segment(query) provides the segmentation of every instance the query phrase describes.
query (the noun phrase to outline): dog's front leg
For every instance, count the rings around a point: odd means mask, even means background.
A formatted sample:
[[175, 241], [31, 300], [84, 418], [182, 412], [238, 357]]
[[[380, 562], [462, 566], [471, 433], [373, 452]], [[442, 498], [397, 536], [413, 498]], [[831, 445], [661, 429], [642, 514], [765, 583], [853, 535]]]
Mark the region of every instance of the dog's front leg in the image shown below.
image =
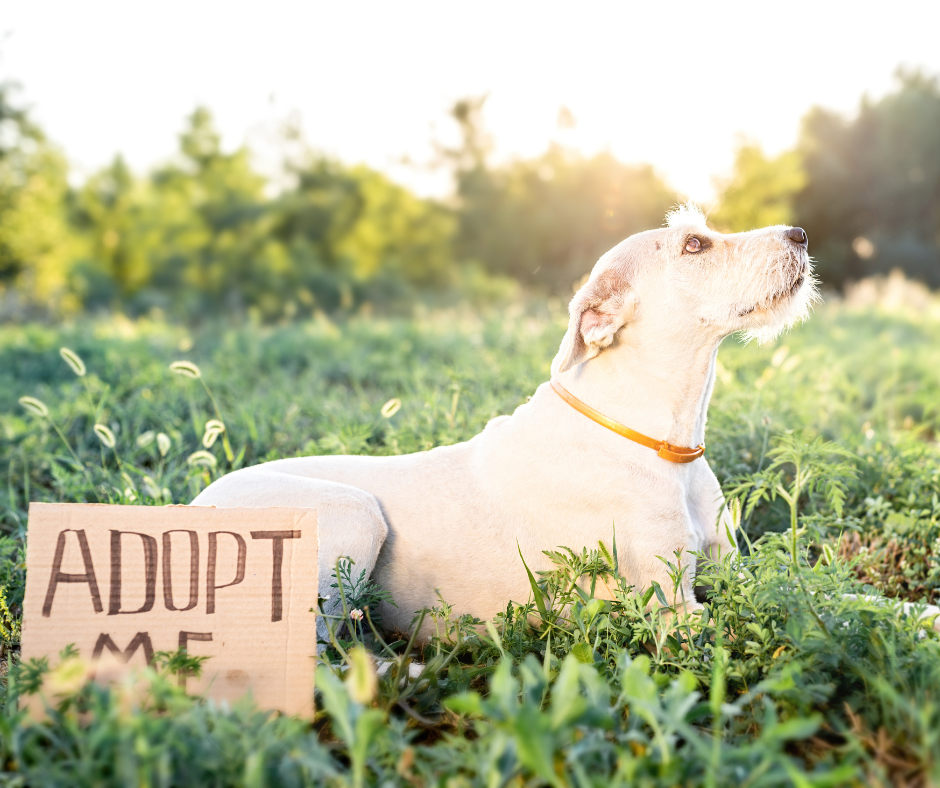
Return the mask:
[[[683, 517], [668, 514], [647, 519], [642, 532], [630, 540], [625, 555], [620, 558], [621, 573], [630, 579], [637, 594], [642, 594], [657, 584], [666, 602], [677, 614], [690, 613], [701, 610], [703, 606], [694, 598], [693, 581], [695, 573], [695, 557], [690, 550], [692, 546], [692, 528]], [[661, 604], [659, 594], [653, 594], [649, 604], [650, 608]]]
[[[718, 562], [737, 553], [738, 549], [737, 542], [736, 523], [726, 503], [718, 480], [706, 464], [698, 469], [700, 476], [690, 487], [687, 498], [690, 516], [695, 524], [695, 531], [700, 537], [698, 549], [711, 561]], [[693, 584], [698, 602], [705, 602], [710, 586], [701, 584], [693, 578]]]

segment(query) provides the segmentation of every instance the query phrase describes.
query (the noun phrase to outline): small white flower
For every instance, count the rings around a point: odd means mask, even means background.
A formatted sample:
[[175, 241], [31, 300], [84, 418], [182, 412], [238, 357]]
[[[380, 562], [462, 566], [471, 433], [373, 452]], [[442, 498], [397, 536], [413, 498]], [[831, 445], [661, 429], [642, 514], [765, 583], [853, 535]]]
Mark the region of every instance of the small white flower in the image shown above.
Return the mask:
[[357, 608], [351, 611], [349, 615], [352, 620], [356, 621], [360, 621], [363, 617], [363, 611]]

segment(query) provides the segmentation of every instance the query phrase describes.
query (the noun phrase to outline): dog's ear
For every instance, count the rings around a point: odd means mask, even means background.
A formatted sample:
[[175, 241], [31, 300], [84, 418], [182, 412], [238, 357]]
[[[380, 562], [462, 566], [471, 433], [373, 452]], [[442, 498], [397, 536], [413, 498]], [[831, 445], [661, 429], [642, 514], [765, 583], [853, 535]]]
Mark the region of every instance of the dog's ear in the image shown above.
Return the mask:
[[607, 271], [597, 277], [593, 277], [576, 293], [569, 306], [569, 324], [558, 353], [552, 363], [552, 374], [559, 374], [596, 356], [605, 348], [611, 345], [617, 332], [634, 317], [636, 305], [636, 296], [626, 277], [619, 271]]

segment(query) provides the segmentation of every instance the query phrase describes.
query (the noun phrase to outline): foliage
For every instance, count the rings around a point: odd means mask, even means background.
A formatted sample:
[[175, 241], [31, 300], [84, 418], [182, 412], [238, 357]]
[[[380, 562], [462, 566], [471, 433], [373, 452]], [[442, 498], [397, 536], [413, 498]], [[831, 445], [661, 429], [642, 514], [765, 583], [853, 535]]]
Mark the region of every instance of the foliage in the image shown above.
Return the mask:
[[756, 144], [744, 142], [738, 149], [732, 175], [718, 183], [722, 196], [710, 217], [717, 228], [739, 232], [777, 223], [799, 225], [807, 229], [811, 250], [824, 285], [840, 288], [847, 282], [897, 269], [935, 288], [940, 283], [940, 137], [936, 132], [940, 119], [940, 81], [924, 73], [898, 70], [896, 90], [877, 100], [863, 99], [855, 116], [847, 117], [818, 106], [804, 116], [798, 145], [771, 159]]
[[[286, 124], [275, 146], [277, 161], [263, 178], [246, 147], [225, 151], [209, 110], [200, 106], [186, 120], [174, 157], [149, 173], [133, 173], [120, 156], [77, 186], [69, 186], [69, 164], [15, 99], [12, 84], [0, 83], [0, 318], [31, 316], [57, 317], [100, 311], [174, 316], [195, 323], [210, 315], [245, 316], [267, 322], [378, 307], [385, 312], [405, 311], [418, 296], [433, 303], [504, 298], [515, 282], [564, 297], [600, 255], [631, 234], [662, 225], [663, 213], [680, 199], [649, 164], [623, 164], [606, 151], [587, 157], [556, 143], [532, 158], [496, 162], [484, 121], [485, 97], [459, 100], [450, 112], [461, 134], [457, 147], [438, 146], [437, 166], [452, 178], [453, 193], [441, 201], [422, 198], [371, 168], [337, 161], [311, 148], [297, 125]], [[817, 107], [805, 115], [798, 145], [771, 158], [750, 141], [739, 144], [732, 174], [716, 183], [722, 195], [710, 217], [717, 229], [739, 231], [780, 223], [805, 226], [824, 285], [840, 288], [847, 282], [897, 267], [932, 286], [940, 285], [940, 141], [940, 90], [936, 77], [901, 71], [896, 90], [877, 100], [864, 99], [854, 118]]]
[[[48, 667], [14, 664], [0, 720], [0, 757], [6, 782], [25, 785], [212, 784], [220, 785], [493, 784], [767, 785], [922, 784], [940, 779], [938, 638], [895, 604], [864, 598], [877, 593], [915, 602], [937, 601], [940, 468], [936, 450], [940, 312], [857, 311], [835, 302], [822, 308], [810, 323], [767, 348], [730, 342], [722, 349], [709, 427], [709, 460], [738, 504], [743, 557], [700, 567], [707, 609], [685, 617], [674, 587], [633, 590], [615, 575], [616, 529], [606, 545], [560, 545], [550, 554], [556, 569], [531, 578], [532, 593], [488, 623], [461, 616], [445, 600], [428, 612], [436, 633], [427, 647], [389, 638], [373, 616], [384, 593], [346, 561], [337, 569], [344, 601], [328, 618], [332, 638], [317, 674], [322, 709], [314, 724], [265, 715], [244, 704], [229, 708], [184, 697], [167, 677], [183, 663], [173, 654], [146, 677], [147, 693], [86, 685], [75, 658], [53, 672], [58, 692], [47, 724], [30, 723], [17, 709], [17, 695], [39, 686]], [[216, 475], [259, 461], [304, 453], [402, 454], [469, 438], [493, 416], [511, 411], [543, 379], [565, 324], [562, 304], [533, 301], [483, 313], [452, 309], [413, 319], [318, 320], [275, 328], [206, 328], [198, 333], [152, 321], [109, 320], [56, 329], [36, 325], [0, 330], [0, 463], [5, 472], [0, 567], [7, 630], [18, 625], [22, 588], [26, 500], [186, 502]], [[676, 584], [690, 558], [667, 555]], [[374, 664], [364, 646], [386, 662]]]
[[68, 188], [66, 163], [22, 109], [11, 104], [9, 85], [0, 87], [0, 125], [13, 130], [0, 158], [0, 284], [10, 288], [6, 312], [45, 306], [47, 314], [60, 315], [64, 311], [114, 309], [139, 314], [154, 309], [191, 319], [207, 313], [252, 311], [265, 321], [292, 316], [300, 311], [344, 309], [371, 300], [394, 303], [413, 297], [415, 290], [459, 285], [451, 255], [452, 217], [443, 207], [421, 199], [367, 166], [348, 167], [309, 150], [296, 129], [284, 131], [281, 188], [273, 197], [265, 180], [254, 170], [247, 148], [225, 152], [209, 111], [198, 107], [187, 120], [175, 159], [143, 177], [134, 174], [120, 156], [76, 189]]
[[929, 508], [897, 511], [880, 496], [865, 499], [869, 515], [878, 525], [844, 535], [837, 547], [842, 558], [853, 559], [854, 571], [861, 581], [882, 591], [886, 596], [917, 600], [921, 599], [934, 603], [940, 600], [940, 502], [935, 494]]
[[781, 224], [792, 225], [795, 221], [793, 199], [807, 184], [800, 156], [795, 151], [787, 151], [774, 158], [768, 158], [757, 144], [744, 142], [737, 149], [732, 177], [718, 184], [721, 197], [716, 210], [709, 212], [709, 220], [716, 228], [728, 232], [744, 232], [763, 227]]
[[[744, 477], [737, 486], [729, 491], [730, 496], [743, 504], [744, 516], [750, 516], [759, 503], [773, 501], [779, 496], [788, 506], [790, 517], [790, 552], [793, 563], [797, 563], [799, 510], [802, 494], [819, 496], [839, 521], [843, 517], [848, 480], [855, 476], [855, 469], [850, 462], [855, 455], [831, 442], [827, 442], [815, 437], [784, 434], [777, 445], [765, 455], [772, 461], [765, 470]], [[788, 484], [784, 482], [784, 470], [791, 467]]]
[[[323, 781], [352, 786], [458, 778], [470, 784], [503, 784], [518, 777], [549, 785], [724, 785], [839, 785], [854, 781], [871, 783], [937, 773], [936, 693], [940, 648], [936, 635], [923, 636], [919, 623], [886, 605], [844, 598], [842, 592], [852, 588], [844, 566], [804, 567], [796, 585], [789, 564], [778, 559], [781, 544], [773, 537], [739, 567], [726, 560], [704, 572], [712, 588], [706, 613], [688, 620], [645, 611], [629, 588], [618, 583], [611, 600], [585, 597], [567, 609], [553, 602], [550, 628], [532, 622], [533, 605], [515, 606], [489, 626], [489, 636], [471, 636], [442, 659], [430, 648], [422, 675], [411, 680], [406, 673], [377, 677], [365, 651], [348, 652], [344, 681], [326, 664], [316, 674], [323, 708], [314, 731], [298, 721], [264, 718], [244, 704], [228, 709], [187, 699], [164, 670], [147, 674], [148, 692], [131, 696], [129, 684], [108, 689], [74, 681], [68, 660], [47, 677], [42, 664], [20, 665], [12, 674], [1, 743], [10, 777], [31, 784], [111, 785], [135, 775], [138, 781], [177, 784], [200, 777], [218, 785], [239, 784], [255, 771], [266, 778], [257, 784], [308, 785]], [[15, 709], [14, 698], [44, 683], [57, 689], [47, 725], [28, 723]], [[579, 578], [569, 568], [558, 567], [572, 588]], [[597, 560], [587, 584], [604, 579]]]
[[899, 268], [934, 287], [940, 285], [940, 233], [940, 137], [935, 133], [940, 121], [940, 81], [919, 72], [898, 71], [898, 89], [877, 101], [863, 99], [857, 116], [850, 120], [818, 107], [805, 117], [798, 151], [803, 161], [807, 180], [805, 188], [795, 197], [794, 210], [798, 220], [806, 229], [825, 279], [833, 284]]
[[[364, 568], [356, 575], [353, 568], [356, 563], [349, 558], [342, 555], [337, 561], [330, 587], [339, 598], [340, 605], [336, 606], [342, 614], [339, 618], [346, 626], [346, 635], [352, 639], [348, 643], [349, 649], [368, 640], [371, 646], [371, 637], [370, 628], [381, 628], [382, 622], [378, 605], [383, 602], [396, 605], [390, 594], [367, 575]], [[331, 634], [333, 639], [339, 638], [342, 633], [334, 629]], [[321, 605], [320, 615], [326, 615]]]
[[482, 117], [483, 99], [459, 101], [451, 111], [462, 132], [461, 148], [443, 151], [455, 172], [458, 227], [455, 252], [460, 259], [474, 261], [491, 270], [566, 295], [599, 256], [631, 234], [661, 225], [666, 211], [676, 203], [676, 196], [649, 165], [627, 166], [605, 152], [588, 159], [555, 144], [541, 156], [493, 167], [488, 160], [488, 144]]
[[9, 647], [20, 644], [22, 629], [22, 618], [11, 610], [7, 597], [7, 588], [0, 588], [0, 642], [4, 652], [8, 652]]
[[23, 307], [27, 312], [53, 303], [58, 311], [73, 312], [78, 305], [74, 298], [67, 297], [66, 282], [72, 257], [81, 251], [81, 242], [70, 230], [67, 220], [67, 165], [61, 153], [49, 143], [42, 132], [13, 100], [14, 85], [0, 82], [0, 300], [14, 284], [27, 295]]

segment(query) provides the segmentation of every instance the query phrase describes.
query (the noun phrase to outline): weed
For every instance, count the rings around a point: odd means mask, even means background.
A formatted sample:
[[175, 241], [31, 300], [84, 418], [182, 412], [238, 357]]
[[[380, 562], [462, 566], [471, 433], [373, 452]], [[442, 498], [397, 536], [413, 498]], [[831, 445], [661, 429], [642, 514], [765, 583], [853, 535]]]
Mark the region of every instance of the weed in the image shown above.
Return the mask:
[[[709, 459], [732, 501], [743, 549], [739, 556], [664, 555], [672, 587], [633, 588], [618, 572], [616, 527], [608, 544], [556, 546], [550, 571], [530, 576], [530, 594], [487, 623], [462, 615], [443, 599], [397, 640], [383, 631], [378, 613], [391, 599], [347, 559], [335, 567], [335, 597], [323, 606], [331, 640], [316, 669], [320, 710], [314, 724], [260, 713], [245, 702], [229, 707], [183, 695], [173, 675], [200, 667], [185, 654], [165, 655], [142, 677], [147, 691], [132, 698], [125, 686], [101, 687], [85, 682], [71, 651], [55, 678], [60, 694], [43, 724], [25, 718], [18, 701], [47, 681], [48, 663], [16, 663], [28, 500], [185, 503], [217, 475], [270, 458], [349, 451], [373, 455], [407, 453], [470, 438], [493, 416], [510, 412], [546, 377], [564, 318], [533, 302], [490, 314], [457, 310], [406, 320], [319, 321], [272, 329], [205, 329], [194, 335], [193, 360], [178, 361], [180, 330], [147, 321], [56, 329], [34, 326], [0, 330], [0, 463], [7, 492], [0, 500], [0, 628], [10, 675], [0, 681], [0, 772], [11, 785], [616, 785], [926, 785], [940, 782], [940, 640], [892, 599], [936, 602], [940, 580], [940, 455], [934, 442], [940, 416], [940, 325], [929, 315], [856, 314], [831, 304], [775, 347], [725, 347], [709, 423]], [[694, 564], [706, 594], [705, 609], [688, 616], [679, 589]], [[419, 645], [414, 634], [425, 621], [433, 623], [430, 642]], [[172, 384], [179, 377], [201, 381], [201, 388]], [[368, 651], [387, 661], [381, 672]]]

